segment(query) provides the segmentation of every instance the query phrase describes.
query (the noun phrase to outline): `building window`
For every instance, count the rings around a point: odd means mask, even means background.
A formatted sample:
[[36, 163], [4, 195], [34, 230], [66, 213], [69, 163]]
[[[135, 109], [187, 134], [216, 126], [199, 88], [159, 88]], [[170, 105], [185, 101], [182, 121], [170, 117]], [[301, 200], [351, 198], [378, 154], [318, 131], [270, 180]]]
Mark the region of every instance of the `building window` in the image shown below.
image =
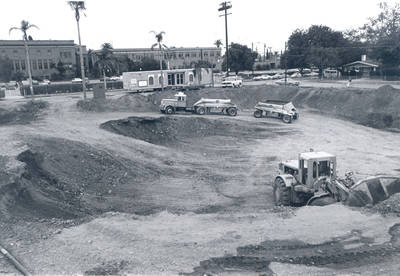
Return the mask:
[[183, 53], [179, 53], [178, 56], [179, 58], [183, 58]]
[[193, 74], [189, 74], [189, 82], [194, 82], [194, 75]]
[[174, 78], [173, 74], [168, 74], [168, 85], [174, 85], [174, 81], [173, 76]]
[[159, 85], [161, 85], [163, 83], [161, 74], [158, 78]]
[[154, 76], [149, 76], [149, 77], [148, 81], [149, 85], [154, 85]]
[[20, 64], [19, 60], [15, 60], [15, 67], [16, 71], [19, 71], [20, 69]]
[[208, 52], [204, 52], [204, 56], [207, 57], [208, 57]]
[[26, 65], [24, 60], [21, 60], [21, 69], [24, 70], [26, 69]]
[[50, 59], [48, 60], [49, 64], [49, 68], [54, 68], [55, 67], [55, 63], [54, 63], [53, 59]]
[[185, 53], [185, 57], [189, 57], [191, 55], [189, 53]]
[[197, 54], [196, 53], [192, 53], [191, 56], [193, 57], [197, 57]]
[[214, 57], [214, 52], [210, 52], [210, 56], [213, 57]]
[[40, 70], [44, 69], [43, 68], [42, 60], [40, 58], [38, 61], [38, 69]]
[[31, 60], [32, 68], [33, 70], [37, 70], [37, 61], [35, 60]]
[[176, 84], [184, 84], [184, 73], [177, 73], [176, 76]]
[[43, 63], [44, 67], [43, 65], [44, 69], [48, 69], [48, 61], [47, 60], [43, 60]]

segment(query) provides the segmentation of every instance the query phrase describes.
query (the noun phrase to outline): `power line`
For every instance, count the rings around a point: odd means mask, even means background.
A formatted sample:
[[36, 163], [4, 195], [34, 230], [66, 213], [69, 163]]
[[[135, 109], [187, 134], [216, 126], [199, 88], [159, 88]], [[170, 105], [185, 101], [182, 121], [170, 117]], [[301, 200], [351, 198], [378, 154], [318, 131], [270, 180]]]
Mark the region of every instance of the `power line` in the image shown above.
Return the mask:
[[228, 35], [227, 16], [231, 14], [230, 12], [228, 15], [227, 10], [232, 8], [232, 4], [229, 2], [223, 2], [219, 5], [222, 6], [217, 10], [220, 11], [224, 11], [224, 15], [220, 15], [220, 17], [223, 16], [225, 17], [225, 26], [226, 44], [226, 71], [227, 77], [229, 74], [229, 52]]

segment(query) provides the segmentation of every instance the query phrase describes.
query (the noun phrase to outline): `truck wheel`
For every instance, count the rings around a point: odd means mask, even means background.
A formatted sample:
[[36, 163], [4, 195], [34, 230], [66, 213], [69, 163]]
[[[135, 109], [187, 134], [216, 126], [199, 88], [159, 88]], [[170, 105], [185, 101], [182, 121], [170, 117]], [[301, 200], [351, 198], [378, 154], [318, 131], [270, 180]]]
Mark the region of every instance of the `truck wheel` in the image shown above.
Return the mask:
[[204, 115], [206, 112], [205, 108], [203, 107], [198, 107], [197, 109], [197, 113], [200, 115]]
[[229, 116], [236, 116], [237, 114], [237, 109], [232, 107], [230, 108], [228, 108], [227, 112]]
[[291, 204], [291, 188], [286, 186], [282, 179], [279, 177], [275, 179], [275, 180], [273, 188], [274, 200], [275, 205], [278, 206], [290, 206]]
[[283, 115], [282, 119], [283, 121], [283, 122], [287, 123], [291, 123], [292, 121], [292, 117], [288, 115]]
[[254, 111], [254, 117], [257, 118], [261, 118], [262, 116], [262, 111], [261, 110], [258, 110]]
[[174, 113], [174, 111], [173, 107], [169, 106], [165, 109], [165, 113], [170, 115]]

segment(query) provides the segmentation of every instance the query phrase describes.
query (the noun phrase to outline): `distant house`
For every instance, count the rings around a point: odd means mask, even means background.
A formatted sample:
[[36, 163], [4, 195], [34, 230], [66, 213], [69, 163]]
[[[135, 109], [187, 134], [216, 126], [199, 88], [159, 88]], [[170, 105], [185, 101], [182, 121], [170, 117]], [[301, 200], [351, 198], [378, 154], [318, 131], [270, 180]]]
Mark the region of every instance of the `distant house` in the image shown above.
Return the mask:
[[355, 61], [345, 65], [343, 67], [345, 74], [350, 75], [354, 75], [358, 77], [368, 77], [379, 68], [379, 64], [378, 63], [373, 61], [369, 61], [366, 59], [366, 55], [363, 55], [360, 61]]

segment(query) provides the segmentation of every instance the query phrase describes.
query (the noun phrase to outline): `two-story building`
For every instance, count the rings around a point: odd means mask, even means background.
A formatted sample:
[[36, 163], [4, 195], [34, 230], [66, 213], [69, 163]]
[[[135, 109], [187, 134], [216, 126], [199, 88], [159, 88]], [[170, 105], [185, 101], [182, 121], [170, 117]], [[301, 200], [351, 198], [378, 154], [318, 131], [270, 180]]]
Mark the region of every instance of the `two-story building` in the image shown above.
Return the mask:
[[[57, 72], [55, 67], [60, 60], [65, 65], [74, 70], [79, 62], [79, 46], [76, 45], [73, 40], [33, 40], [28, 41], [30, 60], [32, 76], [42, 78], [50, 78], [51, 74]], [[13, 62], [13, 72], [23, 72], [27, 75], [27, 69], [25, 48], [23, 40], [0, 40], [0, 55], [7, 57]], [[83, 49], [85, 67], [87, 68], [88, 60], [86, 47], [82, 45]]]
[[[200, 61], [207, 61], [215, 68], [220, 70], [222, 62], [221, 53], [221, 49], [216, 47], [192, 47], [188, 48], [182, 47], [176, 48], [172, 47], [166, 50], [163, 50], [163, 59], [166, 64], [168, 69], [178, 69], [189, 68], [193, 66], [193, 63]], [[117, 48], [112, 50], [115, 56], [120, 56], [125, 55], [134, 62], [138, 62], [146, 57], [159, 61], [161, 52], [158, 48], [150, 49], [152, 48]], [[95, 50], [91, 56], [92, 62], [94, 65], [98, 59], [96, 54], [101, 50]]]

